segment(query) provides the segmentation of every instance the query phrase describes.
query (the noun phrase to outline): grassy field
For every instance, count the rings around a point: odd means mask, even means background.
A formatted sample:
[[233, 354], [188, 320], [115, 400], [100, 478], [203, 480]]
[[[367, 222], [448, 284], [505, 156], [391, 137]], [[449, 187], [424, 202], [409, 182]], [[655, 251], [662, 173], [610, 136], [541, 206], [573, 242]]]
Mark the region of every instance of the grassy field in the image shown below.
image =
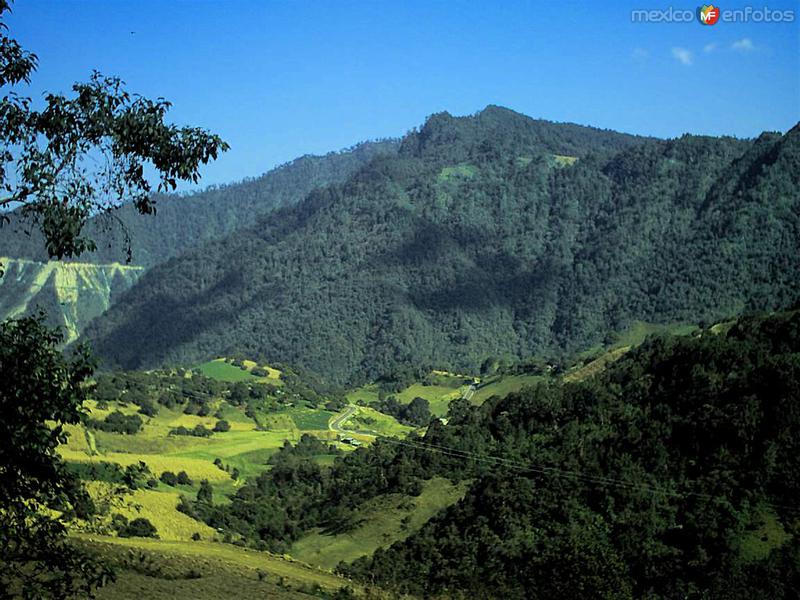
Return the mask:
[[[166, 471], [177, 473], [184, 470], [193, 481], [193, 485], [173, 488], [160, 483], [156, 489], [139, 490], [125, 500], [130, 504], [139, 506], [140, 514], [153, 522], [163, 539], [188, 540], [195, 531], [206, 537], [205, 525], [195, 522], [176, 510], [178, 496], [181, 492], [192, 498], [195, 494], [202, 479], [206, 479], [213, 485], [215, 502], [223, 502], [248, 478], [256, 476], [268, 468], [266, 462], [286, 441], [296, 442], [301, 434], [291, 418], [285, 417], [276, 423], [286, 427], [263, 431], [256, 430], [255, 423], [244, 415], [241, 409], [226, 405], [223, 416], [231, 423], [231, 430], [224, 433], [214, 433], [210, 438], [169, 435], [171, 428], [181, 425], [191, 428], [198, 424], [213, 428], [217, 418], [188, 415], [162, 407], [154, 418], [147, 417], [141, 432], [132, 435], [96, 431], [88, 433], [82, 426], [70, 426], [65, 430], [70, 434], [67, 443], [58, 449], [62, 457], [70, 463], [89, 463], [112, 462], [124, 467], [144, 462], [156, 480]], [[92, 417], [98, 418], [120, 407], [113, 403], [105, 410], [99, 410], [91, 403], [87, 403]], [[327, 432], [328, 413], [317, 418]], [[129, 517], [137, 516], [128, 509], [117, 511]], [[220, 459], [227, 470], [214, 465], [215, 459]], [[236, 468], [240, 477], [234, 481], [231, 474]]]
[[277, 415], [288, 415], [298, 430], [305, 431], [327, 430], [329, 421], [335, 413], [326, 410], [301, 407], [294, 407], [274, 414]]
[[630, 327], [619, 334], [612, 347], [614, 349], [625, 346], [635, 346], [641, 344], [647, 336], [656, 334], [687, 335], [698, 329], [697, 325], [686, 323], [656, 324], [639, 321], [635, 321]]
[[100, 553], [121, 571], [118, 581], [100, 590], [99, 597], [108, 599], [175, 598], [209, 599], [228, 598], [305, 598], [317, 596], [320, 591], [332, 592], [351, 584], [346, 580], [288, 558], [241, 548], [232, 545], [197, 541], [186, 542], [132, 538], [127, 539], [81, 535], [75, 537], [75, 543]]
[[630, 327], [619, 333], [615, 334], [613, 343], [607, 348], [596, 346], [580, 354], [584, 360], [591, 358], [589, 362], [583, 365], [572, 368], [564, 375], [563, 380], [568, 382], [584, 380], [604, 370], [607, 366], [620, 358], [632, 348], [643, 343], [646, 338], [651, 335], [689, 335], [698, 329], [696, 325], [685, 323], [657, 324], [635, 321]]
[[532, 385], [545, 380], [545, 377], [537, 375], [505, 375], [494, 378], [488, 378], [484, 386], [479, 387], [470, 399], [473, 404], [480, 404], [490, 397], [496, 395], [501, 397], [520, 390], [526, 386]]
[[252, 369], [260, 365], [254, 362], [246, 360], [242, 362], [244, 369], [226, 362], [224, 358], [219, 358], [207, 362], [197, 366], [196, 370], [206, 376], [220, 381], [231, 382], [236, 382], [240, 381], [270, 383], [274, 385], [281, 385], [280, 375], [280, 371], [268, 366], [261, 366], [268, 372], [267, 376], [259, 377], [252, 374]]
[[[402, 403], [409, 403], [417, 396], [429, 401], [431, 413], [435, 416], [444, 416], [451, 401], [460, 397], [465, 390], [464, 381], [470, 377], [452, 374], [441, 371], [434, 371], [431, 377], [433, 384], [414, 383], [397, 393], [387, 393], [387, 395], [393, 395]], [[377, 384], [369, 384], [347, 392], [347, 399], [352, 403], [357, 403], [359, 400], [367, 404], [371, 404], [379, 400], [379, 389]]]
[[302, 561], [331, 570], [341, 561], [349, 562], [406, 538], [418, 529], [437, 512], [461, 499], [466, 491], [466, 484], [455, 486], [445, 479], [436, 478], [426, 482], [422, 494], [416, 498], [394, 494], [382, 496], [374, 499], [358, 512], [357, 519], [362, 522], [350, 532], [338, 533], [315, 530], [297, 541], [291, 548], [291, 555]]
[[554, 154], [553, 157], [557, 165], [561, 167], [573, 165], [577, 161], [577, 157], [573, 156], [562, 155]]
[[473, 178], [477, 172], [476, 167], [465, 163], [453, 166], [444, 167], [438, 175], [438, 182], [445, 182], [454, 179], [462, 178], [467, 179]]
[[377, 435], [399, 437], [403, 437], [408, 433], [414, 430], [414, 428], [400, 423], [393, 417], [379, 412], [369, 407], [357, 407], [355, 414], [343, 424], [345, 429], [351, 429], [363, 432], [367, 432]]
[[614, 349], [602, 354], [594, 360], [580, 367], [571, 370], [562, 377], [565, 382], [582, 381], [587, 379], [603, 371], [606, 367], [620, 358], [631, 349], [631, 346], [624, 346]]
[[744, 532], [740, 541], [739, 551], [744, 560], [758, 560], [766, 558], [772, 550], [779, 547], [793, 537], [786, 531], [778, 520], [772, 509], [764, 509], [760, 519], [751, 530]]

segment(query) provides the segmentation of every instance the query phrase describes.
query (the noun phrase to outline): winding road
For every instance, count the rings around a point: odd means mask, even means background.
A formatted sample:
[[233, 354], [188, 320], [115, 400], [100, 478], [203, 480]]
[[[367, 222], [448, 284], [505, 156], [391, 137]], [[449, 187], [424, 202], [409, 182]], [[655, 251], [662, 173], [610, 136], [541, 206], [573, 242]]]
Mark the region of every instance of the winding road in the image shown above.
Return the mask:
[[350, 418], [352, 417], [356, 410], [356, 406], [349, 405], [342, 414], [338, 415], [329, 422], [329, 429], [338, 433], [355, 433], [343, 428], [343, 424]]

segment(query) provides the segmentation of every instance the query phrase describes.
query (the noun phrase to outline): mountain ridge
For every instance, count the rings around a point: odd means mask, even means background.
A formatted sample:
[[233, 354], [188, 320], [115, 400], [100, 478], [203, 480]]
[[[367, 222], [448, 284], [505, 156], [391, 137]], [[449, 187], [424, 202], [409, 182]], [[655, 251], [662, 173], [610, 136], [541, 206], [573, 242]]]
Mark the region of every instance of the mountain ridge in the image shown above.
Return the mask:
[[[687, 136], [665, 141], [539, 121], [496, 107], [468, 118], [437, 114], [402, 140], [397, 155], [375, 157], [342, 183], [313, 190], [304, 201], [152, 270], [124, 295], [125, 301], [91, 326], [87, 334], [110, 364], [133, 368], [173, 362], [195, 362], [217, 353], [238, 353], [296, 364], [343, 382], [373, 380], [398, 369], [435, 367], [473, 371], [487, 355], [523, 358], [536, 354], [560, 355], [596, 344], [605, 331], [620, 330], [633, 319], [658, 322], [723, 318], [740, 312], [785, 306], [797, 299], [800, 265], [791, 247], [798, 239], [798, 134], [755, 140]], [[569, 165], [555, 156], [575, 156]], [[118, 339], [137, 340], [122, 348]], [[144, 339], [142, 327], [156, 334]]]

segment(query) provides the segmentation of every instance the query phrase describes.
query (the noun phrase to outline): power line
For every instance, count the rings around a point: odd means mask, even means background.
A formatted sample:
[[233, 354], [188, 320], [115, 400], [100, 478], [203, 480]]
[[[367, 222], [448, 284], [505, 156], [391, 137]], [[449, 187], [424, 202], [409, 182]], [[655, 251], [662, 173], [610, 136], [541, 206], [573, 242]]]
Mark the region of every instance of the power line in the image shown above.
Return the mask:
[[[469, 459], [498, 466], [503, 466], [516, 470], [537, 472], [542, 474], [573, 478], [596, 484], [639, 490], [655, 495], [679, 497], [691, 496], [707, 500], [715, 500], [718, 496], [702, 492], [690, 491], [678, 491], [661, 488], [644, 483], [639, 483], [611, 477], [591, 475], [579, 471], [569, 470], [539, 464], [522, 462], [495, 456], [483, 455], [468, 451], [424, 442], [414, 442], [385, 437], [380, 437], [382, 441], [392, 444], [415, 448], [462, 459]], [[800, 512], [800, 508], [763, 501], [762, 504], [771, 508], [784, 510], [796, 513]]]

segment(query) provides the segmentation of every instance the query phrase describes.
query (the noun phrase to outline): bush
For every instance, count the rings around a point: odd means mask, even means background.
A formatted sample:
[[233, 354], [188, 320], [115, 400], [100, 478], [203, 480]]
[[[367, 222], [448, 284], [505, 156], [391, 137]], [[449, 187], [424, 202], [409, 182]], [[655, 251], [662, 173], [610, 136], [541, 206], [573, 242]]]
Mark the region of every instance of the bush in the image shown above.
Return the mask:
[[163, 471], [160, 477], [160, 481], [167, 485], [172, 486], [176, 486], [178, 482], [177, 476], [173, 472], [169, 471]]
[[228, 432], [231, 428], [230, 423], [225, 420], [218, 420], [213, 429], [214, 432]]
[[134, 434], [141, 430], [143, 422], [140, 416], [136, 415], [126, 415], [118, 410], [110, 414], [102, 421], [91, 419], [87, 420], [87, 425], [92, 428], [108, 432], [128, 434]]
[[157, 538], [158, 536], [156, 527], [146, 518], [139, 517], [131, 521], [117, 533], [119, 537], [140, 537]]
[[186, 471], [182, 471], [177, 474], [177, 483], [181, 485], [192, 485], [193, 483], [192, 479], [187, 475]]
[[195, 428], [189, 429], [184, 426], [180, 426], [171, 430], [169, 435], [177, 435], [201, 437], [210, 437], [213, 433], [213, 431], [204, 427], [203, 425], [199, 424]]
[[149, 398], [139, 400], [139, 412], [146, 416], [152, 417], [156, 416], [158, 412], [158, 408], [156, 404], [152, 402]]
[[194, 541], [199, 541], [203, 538], [201, 538], [201, 534], [198, 532], [196, 532], [192, 534], [191, 539]]

